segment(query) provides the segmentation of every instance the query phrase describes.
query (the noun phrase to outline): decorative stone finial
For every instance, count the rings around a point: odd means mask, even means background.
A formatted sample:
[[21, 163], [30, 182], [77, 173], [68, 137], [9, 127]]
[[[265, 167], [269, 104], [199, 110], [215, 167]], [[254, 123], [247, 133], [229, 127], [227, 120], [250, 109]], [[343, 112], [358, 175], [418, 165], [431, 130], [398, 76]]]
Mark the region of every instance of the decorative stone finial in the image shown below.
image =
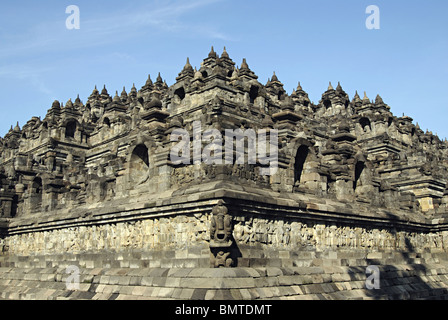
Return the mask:
[[122, 102], [126, 102], [128, 98], [128, 95], [126, 91], [125, 87], [123, 87], [123, 91], [121, 93], [120, 97]]
[[355, 94], [352, 101], [355, 105], [355, 106], [360, 107], [362, 104], [362, 100], [361, 100], [359, 95], [357, 91], [355, 91]]
[[17, 122], [16, 126], [15, 126], [13, 131], [16, 132], [20, 132], [20, 129], [19, 122]]
[[248, 70], [249, 68], [249, 67], [246, 61], [246, 58], [243, 58], [242, 65], [241, 63], [240, 70]]
[[194, 79], [202, 79], [202, 73], [197, 70], [195, 66], [194, 73]]
[[67, 102], [66, 104], [66, 108], [71, 109], [69, 108], [73, 108], [73, 102], [71, 101], [71, 97]]
[[148, 78], [145, 85], [148, 86], [152, 86], [153, 84], [153, 82], [152, 82], [150, 74], [149, 73]]
[[102, 90], [101, 95], [108, 95], [108, 92], [106, 88], [106, 86], [105, 84]]
[[221, 55], [221, 59], [224, 58], [228, 59], [230, 58], [226, 50], [226, 49], [225, 45], [223, 51]]
[[209, 58], [216, 58], [217, 56], [217, 55], [214, 50], [214, 49], [212, 45], [210, 53], [208, 55]]
[[52, 109], [60, 109], [60, 102], [57, 100], [55, 100], [52, 105]]
[[96, 98], [99, 94], [99, 92], [96, 85], [95, 86], [89, 98], [89, 99], [94, 98]]
[[339, 81], [336, 89], [336, 91], [340, 92], [344, 91], [343, 90], [341, 86]]
[[189, 58], [188, 56], [187, 59], [187, 60], [185, 65], [183, 69], [185, 71], [194, 71], [193, 68], [190, 63]]
[[383, 100], [379, 94], [376, 96], [375, 103], [375, 105], [380, 105], [384, 104]]
[[113, 101], [116, 102], [120, 102], [120, 99], [118, 95], [118, 91], [116, 89], [115, 97], [114, 95]]
[[362, 99], [363, 104], [369, 104], [370, 102], [370, 100], [367, 96], [366, 92], [364, 90], [364, 94], [363, 101]]
[[135, 84], [133, 84], [133, 85], [129, 94], [129, 95], [131, 98], [135, 98], [137, 95], [137, 90], [135, 86]]

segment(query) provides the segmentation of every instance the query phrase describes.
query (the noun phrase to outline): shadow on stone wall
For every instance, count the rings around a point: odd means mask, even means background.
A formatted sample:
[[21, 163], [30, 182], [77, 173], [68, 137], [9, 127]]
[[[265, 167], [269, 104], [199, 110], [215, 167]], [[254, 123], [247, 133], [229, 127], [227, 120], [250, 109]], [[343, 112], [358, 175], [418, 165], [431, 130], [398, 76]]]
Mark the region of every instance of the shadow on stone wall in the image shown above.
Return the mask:
[[[427, 264], [434, 261], [425, 261], [412, 245], [409, 239], [405, 239], [407, 252], [397, 252], [394, 258], [388, 259], [366, 259], [367, 266], [377, 266], [379, 271], [379, 288], [367, 289], [367, 280], [363, 290], [366, 296], [372, 299], [379, 300], [407, 300], [430, 299], [446, 299], [448, 293], [446, 277], [439, 277], [436, 270], [431, 270]], [[357, 273], [365, 273], [367, 278], [372, 275], [365, 267], [350, 267], [349, 272], [350, 278], [354, 281]], [[433, 259], [433, 255], [428, 253], [431, 260]], [[440, 288], [439, 284], [443, 284], [444, 288]], [[369, 281], [369, 285], [374, 283]]]

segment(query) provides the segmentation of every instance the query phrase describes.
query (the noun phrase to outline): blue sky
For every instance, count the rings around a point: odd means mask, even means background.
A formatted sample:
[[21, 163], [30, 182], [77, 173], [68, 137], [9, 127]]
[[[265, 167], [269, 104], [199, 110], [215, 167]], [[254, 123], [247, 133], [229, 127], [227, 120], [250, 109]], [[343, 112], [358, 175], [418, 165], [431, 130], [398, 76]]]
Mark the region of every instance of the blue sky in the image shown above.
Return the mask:
[[[0, 122], [0, 133], [2, 137], [18, 120], [21, 126], [33, 116], [44, 116], [55, 99], [65, 103], [69, 98], [75, 99], [77, 95], [85, 102], [96, 84], [101, 89], [105, 83], [110, 95], [126, 86], [128, 93], [133, 83], [140, 89], [150, 73], [154, 81], [158, 73], [171, 85], [189, 57], [192, 65], [198, 67], [213, 46], [220, 55], [224, 46], [238, 66], [245, 57], [250, 67], [259, 77], [259, 81], [264, 84], [274, 71], [289, 93], [301, 82], [303, 89], [308, 92], [311, 100], [318, 103], [330, 80], [335, 86], [339, 80], [351, 99], [357, 89], [361, 96], [365, 90], [371, 99], [380, 94], [396, 116], [409, 115], [424, 130], [428, 129], [442, 138], [448, 137], [447, 115], [448, 103], [445, 94], [448, 90], [448, 0], [386, 0], [343, 0], [287, 1], [243, 0], [181, 0], [79, 1], [1, 1], [0, 8]], [[380, 30], [368, 30], [364, 24], [368, 16], [365, 12], [368, 5], [376, 5], [380, 10]], [[80, 10], [80, 30], [67, 30], [65, 21], [70, 16], [65, 12], [68, 5], [77, 5]]]

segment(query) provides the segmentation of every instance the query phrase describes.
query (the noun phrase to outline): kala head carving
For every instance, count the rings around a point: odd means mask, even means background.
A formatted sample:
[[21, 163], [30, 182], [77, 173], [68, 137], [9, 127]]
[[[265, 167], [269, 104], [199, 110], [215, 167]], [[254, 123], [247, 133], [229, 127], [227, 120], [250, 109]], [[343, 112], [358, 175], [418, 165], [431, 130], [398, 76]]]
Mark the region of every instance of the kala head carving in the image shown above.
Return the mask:
[[212, 210], [210, 234], [210, 247], [212, 255], [211, 256], [211, 266], [216, 268], [223, 267], [230, 267], [234, 265], [234, 259], [231, 257], [232, 253], [232, 247], [234, 244], [232, 234], [233, 230], [232, 217], [228, 214], [228, 210], [221, 199], [218, 203]]
[[232, 223], [232, 219], [230, 215], [228, 215], [228, 210], [226, 206], [224, 206], [223, 201], [219, 200], [218, 204], [213, 208], [212, 213], [211, 228], [210, 233], [211, 241], [210, 245], [213, 247], [230, 247], [232, 244], [232, 230], [233, 232]]

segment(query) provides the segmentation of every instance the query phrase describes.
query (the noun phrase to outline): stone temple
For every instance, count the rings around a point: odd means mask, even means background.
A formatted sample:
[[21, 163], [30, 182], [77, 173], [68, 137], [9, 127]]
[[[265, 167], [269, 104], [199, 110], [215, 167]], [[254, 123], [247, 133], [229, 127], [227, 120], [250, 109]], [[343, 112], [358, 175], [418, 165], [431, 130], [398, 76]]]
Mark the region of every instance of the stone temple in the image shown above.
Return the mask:
[[[408, 116], [396, 117], [379, 95], [373, 100], [355, 94], [352, 100], [339, 83], [335, 88], [330, 84], [318, 104], [312, 103], [301, 84], [289, 95], [275, 74], [263, 85], [244, 59], [239, 68], [225, 50], [219, 55], [212, 49], [197, 70], [187, 61], [173, 85], [168, 86], [159, 74], [153, 83], [150, 77], [140, 90], [135, 88], [110, 95], [105, 86], [100, 92], [96, 87], [84, 103], [80, 98], [62, 103], [54, 101], [44, 118], [34, 117], [21, 127], [12, 128], [0, 141], [0, 299], [278, 299], [443, 299], [448, 297], [448, 143], [430, 132], [424, 132]], [[226, 130], [278, 132], [277, 171], [271, 175], [260, 174], [266, 164], [261, 161], [222, 163], [189, 162], [175, 163], [169, 154], [178, 141], [170, 140], [171, 132], [185, 129], [193, 140], [194, 122], [201, 124], [201, 130], [215, 129], [223, 135]], [[245, 158], [251, 157], [247, 138], [235, 136], [245, 140]], [[193, 141], [187, 149], [193, 155]]]

